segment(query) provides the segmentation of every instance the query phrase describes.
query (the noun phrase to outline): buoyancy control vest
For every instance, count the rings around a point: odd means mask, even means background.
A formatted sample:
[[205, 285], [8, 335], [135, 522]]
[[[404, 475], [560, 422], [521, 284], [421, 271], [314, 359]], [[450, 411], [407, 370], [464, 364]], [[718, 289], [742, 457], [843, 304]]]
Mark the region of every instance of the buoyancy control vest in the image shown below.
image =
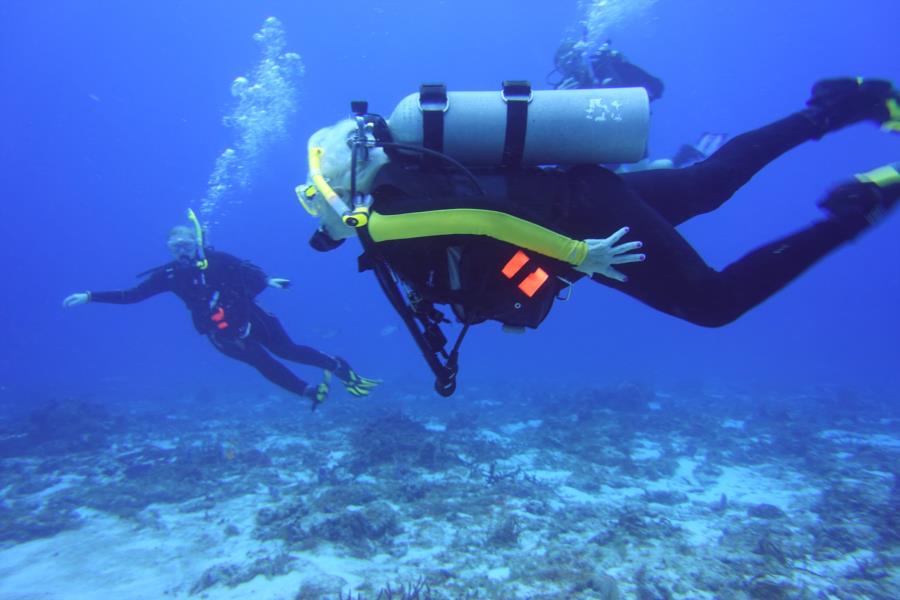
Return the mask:
[[[536, 328], [547, 315], [557, 294], [578, 276], [568, 264], [529, 250], [522, 249], [486, 236], [443, 235], [379, 242], [374, 250], [389, 263], [398, 276], [423, 299], [431, 303], [450, 305], [460, 322], [473, 324], [492, 319], [512, 328]], [[389, 164], [383, 167], [375, 181], [373, 209], [380, 215], [406, 214], [432, 210], [479, 209], [508, 214], [541, 225], [550, 219], [527, 205], [553, 204], [556, 200], [538, 186], [531, 191], [528, 183], [540, 177], [529, 176], [520, 170], [504, 173], [477, 172], [476, 176], [486, 195], [473, 195], [469, 183], [451, 174], [429, 172], [416, 166]]]
[[249, 321], [254, 298], [267, 287], [267, 277], [262, 269], [251, 262], [208, 247], [205, 250], [206, 266], [202, 269], [192, 262], [188, 263], [173, 261], [139, 274], [157, 282], [156, 287], [171, 291], [182, 300], [190, 312], [195, 329], [202, 334], [216, 333], [224, 335], [240, 335]]

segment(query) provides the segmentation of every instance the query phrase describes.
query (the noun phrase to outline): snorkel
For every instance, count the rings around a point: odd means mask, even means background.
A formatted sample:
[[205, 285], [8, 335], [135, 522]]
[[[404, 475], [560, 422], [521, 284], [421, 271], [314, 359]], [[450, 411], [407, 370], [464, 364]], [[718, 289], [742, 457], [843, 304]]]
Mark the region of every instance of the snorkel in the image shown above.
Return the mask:
[[320, 146], [311, 146], [308, 153], [309, 183], [305, 185], [301, 184], [295, 187], [295, 192], [300, 203], [306, 212], [315, 218], [320, 219], [320, 224], [313, 234], [309, 242], [312, 248], [320, 252], [330, 251], [340, 246], [345, 240], [339, 237], [335, 238], [329, 234], [325, 225], [326, 215], [322, 214], [317, 205], [313, 203], [316, 196], [321, 195], [342, 222], [350, 212], [340, 195], [336, 193], [322, 174], [321, 163], [325, 150]]
[[308, 160], [309, 173], [312, 184], [301, 190], [301, 185], [296, 189], [298, 197], [306, 210], [314, 216], [318, 216], [318, 212], [304, 201], [304, 197], [310, 200], [315, 194], [320, 194], [329, 205], [342, 219], [349, 214], [350, 210], [339, 195], [330, 186], [321, 171], [321, 159], [324, 154], [324, 149], [320, 147], [313, 147], [309, 149]]
[[197, 260], [195, 264], [199, 269], [204, 270], [208, 268], [208, 261], [205, 255], [203, 233], [200, 223], [196, 215], [192, 209], [188, 207], [187, 214], [188, 218], [194, 226], [194, 230], [197, 243], [197, 247], [196, 256]]
[[311, 146], [308, 155], [309, 176], [307, 185], [299, 185], [294, 189], [300, 203], [311, 216], [319, 218], [321, 222], [309, 241], [312, 248], [320, 252], [328, 252], [342, 245], [345, 240], [342, 236], [333, 237], [325, 223], [329, 218], [327, 214], [322, 214], [322, 210], [313, 201], [317, 195], [321, 196], [338, 218], [341, 223], [349, 227], [358, 227], [368, 224], [368, 211], [357, 217], [355, 211], [351, 211], [341, 197], [330, 185], [322, 173], [322, 158], [325, 154], [325, 149], [320, 146]]

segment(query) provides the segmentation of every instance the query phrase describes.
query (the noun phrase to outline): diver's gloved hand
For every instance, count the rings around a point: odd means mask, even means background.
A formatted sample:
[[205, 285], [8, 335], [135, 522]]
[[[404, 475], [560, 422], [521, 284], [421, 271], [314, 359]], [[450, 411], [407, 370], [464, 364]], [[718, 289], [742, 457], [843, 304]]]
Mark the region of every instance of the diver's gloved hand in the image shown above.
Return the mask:
[[612, 266], [615, 265], [645, 261], [646, 255], [629, 253], [642, 247], [642, 242], [638, 241], [625, 243], [617, 246], [617, 242], [631, 230], [627, 227], [623, 227], [607, 238], [603, 239], [593, 239], [585, 240], [588, 246], [588, 253], [582, 263], [574, 268], [579, 271], [591, 275], [598, 274], [611, 279], [622, 282], [627, 281], [627, 277]]
[[330, 381], [332, 375], [330, 371], [324, 371], [323, 381], [316, 385], [308, 385], [306, 389], [303, 393], [304, 396], [310, 399], [312, 403], [311, 410], [315, 410], [318, 406], [326, 401], [330, 390]]
[[284, 278], [279, 278], [271, 277], [267, 279], [267, 285], [274, 288], [281, 289], [288, 289], [291, 285], [291, 280]]
[[886, 131], [900, 133], [900, 91], [896, 90], [890, 81], [875, 79], [851, 78], [824, 79], [815, 83], [812, 89], [811, 96], [807, 103], [810, 118], [821, 128], [823, 133], [835, 131], [851, 124], [868, 120], [880, 125]]
[[374, 379], [363, 377], [356, 373], [344, 359], [336, 357], [337, 366], [334, 372], [350, 394], [358, 397], [362, 397], [368, 395], [372, 389], [381, 383], [381, 380]]
[[63, 300], [63, 307], [67, 308], [85, 304], [91, 301], [91, 296], [90, 291], [83, 293], [75, 293], [68, 296]]

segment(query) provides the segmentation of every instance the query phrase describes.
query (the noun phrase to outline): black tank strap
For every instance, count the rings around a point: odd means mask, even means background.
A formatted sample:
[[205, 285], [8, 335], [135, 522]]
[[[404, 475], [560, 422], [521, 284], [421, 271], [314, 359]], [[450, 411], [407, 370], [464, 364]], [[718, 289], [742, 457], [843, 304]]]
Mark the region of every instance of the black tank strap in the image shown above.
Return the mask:
[[527, 129], [528, 107], [533, 97], [531, 84], [527, 81], [513, 80], [503, 81], [503, 88], [501, 95], [507, 106], [507, 116], [502, 165], [504, 167], [517, 167], [521, 165]]
[[[423, 124], [423, 146], [427, 149], [442, 153], [444, 145], [444, 116], [449, 106], [446, 86], [442, 84], [421, 84], [419, 95], [419, 107], [422, 112]], [[429, 168], [441, 166], [440, 160], [427, 155], [423, 158], [425, 166]]]

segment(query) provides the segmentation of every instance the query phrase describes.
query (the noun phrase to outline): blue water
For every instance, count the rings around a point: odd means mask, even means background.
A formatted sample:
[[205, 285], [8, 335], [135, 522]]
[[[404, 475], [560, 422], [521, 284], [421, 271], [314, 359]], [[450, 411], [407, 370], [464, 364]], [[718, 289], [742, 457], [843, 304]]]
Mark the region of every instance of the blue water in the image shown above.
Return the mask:
[[[229, 91], [233, 79], [252, 70], [260, 55], [252, 36], [270, 14], [279, 16], [287, 34], [287, 50], [300, 54], [307, 72], [297, 79], [298, 108], [284, 138], [273, 143], [254, 176], [252, 187], [235, 192], [210, 235], [214, 246], [260, 263], [270, 274], [294, 279], [292, 291], [265, 291], [260, 303], [278, 314], [297, 340], [349, 358], [361, 372], [385, 378], [385, 386], [428, 391], [431, 377], [403, 329], [384, 336], [385, 326], [401, 326], [369, 274], [356, 274], [354, 242], [329, 255], [317, 255], [305, 244], [314, 224], [293, 199], [293, 186], [305, 180], [305, 140], [311, 132], [348, 114], [349, 100], [365, 98], [375, 112], [387, 113], [422, 81], [444, 81], [453, 89], [494, 89], [503, 78], [525, 78], [544, 86], [559, 39], [581, 14], [576, 4], [502, 1], [288, 2], [54, 2], [21, 0], [0, 4], [3, 134], [0, 138], [2, 202], [4, 351], [0, 357], [0, 396], [4, 404], [25, 407], [55, 397], [86, 397], [113, 403], [172, 401], [206, 388], [223, 393], [265, 394], [278, 391], [248, 368], [222, 357], [194, 332], [178, 299], [164, 296], [129, 307], [91, 305], [64, 311], [60, 300], [76, 290], [125, 288], [135, 283], [134, 274], [167, 261], [164, 236], [203, 196], [216, 157], [234, 142], [235, 132], [221, 123], [235, 102]], [[726, 329], [705, 330], [673, 319], [599, 286], [580, 284], [569, 305], [557, 305], [539, 331], [509, 338], [493, 323], [474, 328], [462, 349], [461, 385], [529, 381], [573, 387], [635, 379], [657, 385], [703, 382], [799, 387], [833, 384], [894, 394], [900, 385], [897, 304], [900, 299], [900, 222], [895, 216], [826, 259], [788, 288]], [[704, 130], [738, 133], [800, 109], [813, 82], [822, 77], [854, 74], [900, 79], [897, 61], [888, 44], [896, 35], [889, 1], [770, 3], [661, 0], [641, 17], [610, 26], [609, 35], [625, 56], [666, 81], [665, 97], [653, 106], [651, 153], [665, 157]], [[712, 266], [722, 267], [755, 246], [820, 216], [814, 204], [835, 181], [898, 158], [898, 141], [869, 126], [859, 126], [797, 149], [765, 170], [720, 211], [687, 224], [682, 230]]]
[[[526, 79], [545, 89], [557, 46], [596, 3], [606, 8], [592, 24], [633, 62], [666, 81], [666, 92], [652, 107], [650, 157], [665, 158], [706, 130], [736, 135], [801, 109], [813, 82], [825, 77], [858, 75], [899, 80], [895, 2], [659, 0], [591, 2], [518, 0], [153, 1], [148, 2], [10, 0], [0, 3], [0, 141], [2, 332], [0, 359], [0, 598], [186, 597], [375, 598], [385, 584], [428, 582], [436, 598], [589, 597], [657, 597], [811, 597], [896, 598], [900, 588], [898, 443], [900, 216], [893, 214], [733, 324], [713, 331], [681, 322], [604, 287], [581, 282], [569, 303], [558, 303], [538, 331], [508, 336], [493, 322], [472, 328], [462, 348], [458, 394], [447, 400], [432, 393], [432, 375], [370, 273], [357, 274], [355, 240], [326, 255], [306, 245], [316, 223], [299, 207], [292, 189], [306, 180], [306, 138], [348, 114], [350, 100], [367, 99], [373, 111], [385, 114], [423, 82], [443, 81], [453, 90], [495, 90], [503, 79]], [[62, 299], [73, 292], [130, 288], [137, 273], [167, 262], [166, 233], [206, 200], [209, 242], [294, 282], [291, 290], [265, 290], [259, 303], [278, 315], [296, 341], [348, 359], [361, 373], [385, 380], [369, 399], [352, 399], [339, 387], [315, 414], [195, 333], [181, 301], [165, 294], [134, 306], [92, 305], [63, 309]], [[756, 247], [821, 217], [815, 201], [849, 175], [900, 159], [900, 140], [866, 123], [801, 146], [762, 171], [725, 206], [680, 228], [712, 267], [723, 267]], [[234, 126], [249, 109], [232, 94], [235, 78], [261, 75], [282, 109], [256, 114], [259, 127]], [[286, 36], [268, 64], [254, 36], [275, 15]], [[234, 149], [240, 170], [218, 170]], [[315, 382], [321, 373], [294, 365], [301, 376]]]

